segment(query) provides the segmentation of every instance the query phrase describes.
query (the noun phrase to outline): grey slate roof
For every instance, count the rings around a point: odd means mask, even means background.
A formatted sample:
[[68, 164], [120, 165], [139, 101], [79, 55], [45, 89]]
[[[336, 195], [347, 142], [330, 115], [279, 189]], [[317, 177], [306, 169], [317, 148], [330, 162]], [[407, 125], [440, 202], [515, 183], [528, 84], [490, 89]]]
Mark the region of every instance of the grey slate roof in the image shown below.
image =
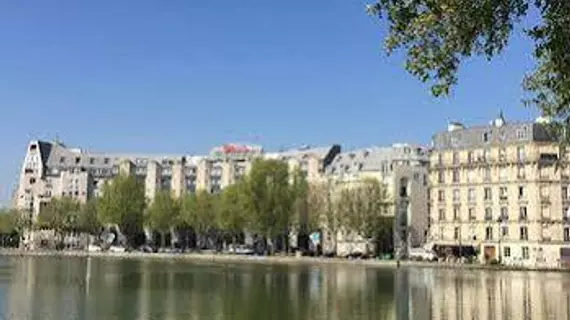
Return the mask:
[[355, 173], [361, 171], [375, 171], [388, 172], [393, 164], [398, 161], [406, 161], [410, 164], [418, 163], [423, 165], [429, 161], [429, 156], [426, 149], [418, 145], [401, 144], [397, 144], [389, 147], [373, 147], [343, 152], [337, 155], [332, 162], [326, 169], [327, 174]]
[[456, 149], [479, 148], [489, 146], [522, 142], [528, 142], [535, 141], [539, 142], [554, 141], [554, 139], [549, 133], [546, 127], [542, 124], [530, 122], [521, 122], [517, 123], [506, 123], [501, 126], [496, 126], [491, 124], [486, 126], [478, 126], [436, 133], [433, 137], [432, 143], [435, 150]]

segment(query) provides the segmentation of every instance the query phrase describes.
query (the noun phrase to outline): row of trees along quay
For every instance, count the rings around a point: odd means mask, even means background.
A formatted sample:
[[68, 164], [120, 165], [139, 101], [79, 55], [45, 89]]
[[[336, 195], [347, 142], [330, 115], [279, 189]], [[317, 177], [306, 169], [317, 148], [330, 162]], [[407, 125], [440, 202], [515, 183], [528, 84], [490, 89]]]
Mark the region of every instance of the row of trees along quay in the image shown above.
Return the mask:
[[[370, 254], [388, 253], [392, 252], [393, 217], [390, 213], [391, 203], [386, 187], [375, 179], [366, 179], [347, 187], [337, 187], [331, 182], [309, 183], [301, 170], [290, 172], [288, 165], [280, 160], [255, 160], [249, 173], [238, 182], [228, 186], [217, 193], [210, 193], [204, 190], [186, 194], [175, 200], [169, 191], [159, 191], [151, 202], [145, 198], [144, 183], [130, 175], [120, 175], [105, 185], [101, 196], [82, 204], [68, 197], [55, 198], [44, 206], [33, 225], [34, 229], [53, 230], [61, 246], [66, 233], [88, 233], [95, 236], [101, 236], [105, 226], [116, 225], [126, 238], [128, 247], [136, 247], [145, 243], [145, 228], [152, 230], [154, 244], [161, 247], [174, 246], [198, 250], [207, 249], [221, 250], [225, 244], [243, 244], [246, 233], [252, 235], [259, 252], [270, 254], [277, 252], [290, 252], [289, 238], [292, 233], [297, 236], [298, 250], [309, 250], [309, 235], [316, 232], [329, 239], [330, 246], [328, 254], [336, 252], [336, 237], [329, 236], [341, 232], [366, 239], [373, 244]], [[26, 223], [17, 212], [2, 220], [2, 233], [17, 233], [24, 230]], [[171, 239], [172, 230], [176, 232], [178, 241]]]

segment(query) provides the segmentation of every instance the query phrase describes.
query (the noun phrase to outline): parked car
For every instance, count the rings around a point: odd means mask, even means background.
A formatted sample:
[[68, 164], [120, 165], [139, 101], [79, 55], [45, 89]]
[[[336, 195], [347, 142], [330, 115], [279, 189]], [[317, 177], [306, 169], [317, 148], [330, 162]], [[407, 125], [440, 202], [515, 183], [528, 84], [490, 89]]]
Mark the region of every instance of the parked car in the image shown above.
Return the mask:
[[426, 249], [424, 248], [412, 248], [414, 249], [410, 249], [408, 256], [410, 260], [421, 261], [436, 261], [437, 259], [437, 255], [435, 251]]
[[119, 253], [123, 253], [127, 250], [123, 247], [115, 246], [111, 246], [109, 249], [110, 252]]
[[102, 251], [102, 248], [99, 246], [90, 244], [87, 248], [87, 251], [92, 252], [98, 252]]
[[233, 245], [229, 245], [228, 247], [228, 251], [229, 253], [245, 255], [250, 255], [254, 254], [254, 252], [253, 248], [250, 247], [245, 245], [237, 245], [234, 247]]

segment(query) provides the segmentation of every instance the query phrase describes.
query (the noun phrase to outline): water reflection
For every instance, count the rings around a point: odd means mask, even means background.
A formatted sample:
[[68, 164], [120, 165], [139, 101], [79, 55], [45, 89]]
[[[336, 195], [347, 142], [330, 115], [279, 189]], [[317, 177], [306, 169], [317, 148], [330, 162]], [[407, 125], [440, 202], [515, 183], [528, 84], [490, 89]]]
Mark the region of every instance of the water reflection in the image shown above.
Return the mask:
[[402, 272], [401, 277], [408, 283], [406, 293], [411, 299], [408, 310], [407, 319], [461, 319], [486, 320], [500, 319], [504, 320], [537, 319], [570, 319], [570, 277], [563, 273], [509, 272], [504, 272], [463, 270], [412, 269]]
[[268, 319], [391, 319], [517, 319], [570, 319], [569, 312], [570, 276], [560, 273], [501, 272], [431, 269], [370, 269], [360, 266], [297, 266], [194, 264], [180, 262], [90, 259], [15, 258], [0, 264], [0, 314], [15, 319]]

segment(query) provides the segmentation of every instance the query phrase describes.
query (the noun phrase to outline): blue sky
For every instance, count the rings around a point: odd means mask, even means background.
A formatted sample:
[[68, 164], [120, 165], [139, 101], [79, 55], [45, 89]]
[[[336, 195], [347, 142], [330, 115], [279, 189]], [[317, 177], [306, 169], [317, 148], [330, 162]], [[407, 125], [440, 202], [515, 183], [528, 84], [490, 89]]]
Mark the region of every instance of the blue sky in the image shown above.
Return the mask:
[[434, 132], [444, 129], [448, 120], [460, 120], [466, 123], [486, 123], [502, 109], [508, 119], [532, 119], [537, 113], [522, 106], [520, 82], [523, 74], [532, 68], [531, 43], [517, 32], [505, 54], [490, 63], [481, 59], [469, 61], [460, 70], [460, 85], [448, 99], [431, 98], [426, 87], [404, 71], [402, 55], [386, 57], [381, 48], [384, 31], [380, 22], [366, 15], [364, 0], [226, 1], [171, 0], [167, 1], [1, 1], [0, 6], [0, 133], [3, 149], [0, 155], [0, 203], [7, 203], [17, 178], [28, 140], [38, 138], [52, 140], [57, 134], [66, 144], [101, 151], [116, 151], [201, 154], [218, 144], [243, 141], [260, 144], [269, 149], [306, 144], [340, 143], [346, 148], [406, 142], [428, 143]]

